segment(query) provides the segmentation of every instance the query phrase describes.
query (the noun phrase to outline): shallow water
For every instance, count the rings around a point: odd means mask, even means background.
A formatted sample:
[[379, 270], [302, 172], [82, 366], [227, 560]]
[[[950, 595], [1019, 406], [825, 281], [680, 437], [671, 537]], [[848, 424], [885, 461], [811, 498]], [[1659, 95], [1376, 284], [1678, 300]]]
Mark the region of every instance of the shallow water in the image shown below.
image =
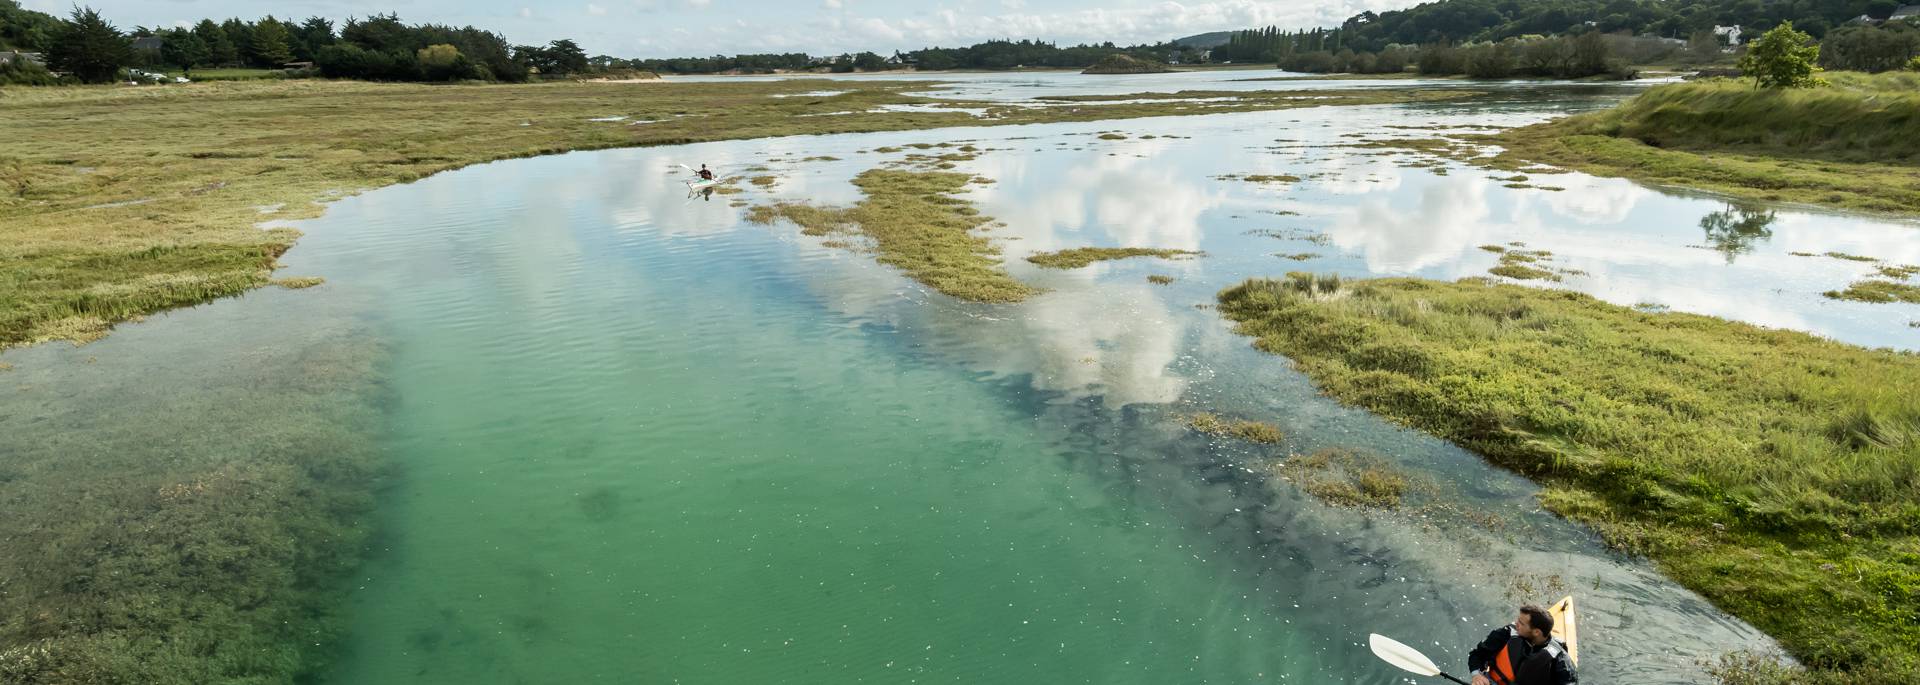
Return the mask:
[[[1240, 278], [1297, 270], [1452, 278], [1483, 273], [1498, 257], [1475, 246], [1524, 242], [1577, 274], [1558, 284], [1626, 304], [1645, 303], [1806, 330], [1862, 344], [1920, 348], [1920, 307], [1833, 302], [1818, 295], [1871, 270], [1860, 262], [1788, 255], [1840, 251], [1920, 264], [1920, 231], [1874, 218], [1777, 209], [1769, 226], [1729, 237], [1700, 227], [1724, 203], [1575, 175], [1536, 178], [1566, 191], [1508, 189], [1490, 173], [1450, 164], [1442, 176], [1403, 153], [1345, 146], [1358, 136], [1431, 136], [1395, 126], [1519, 124], [1608, 102], [1619, 89], [1526, 87], [1466, 104], [1322, 109], [1077, 124], [795, 138], [572, 154], [483, 165], [337, 202], [288, 256], [286, 273], [329, 278], [311, 291], [264, 291], [129, 325], [98, 345], [8, 352], [7, 406], [111, 406], [125, 387], [72, 381], [112, 373], [193, 387], [194, 370], [228, 364], [230, 379], [266, 374], [294, 348], [380, 341], [387, 424], [378, 437], [400, 473], [378, 512], [379, 537], [350, 597], [351, 626], [333, 682], [1386, 682], [1399, 676], [1366, 652], [1367, 632], [1388, 633], [1459, 669], [1466, 645], [1506, 619], [1514, 602], [1577, 594], [1583, 610], [1582, 672], [1590, 682], [1698, 682], [1698, 659], [1772, 643], [1636, 562], [1608, 555], [1588, 534], [1537, 510], [1530, 485], [1459, 449], [1327, 401], [1281, 360], [1254, 351], [1200, 304]], [[766, 164], [781, 181], [731, 198], [854, 202], [853, 174], [905, 155], [873, 148], [966, 140], [990, 151], [961, 168], [996, 180], [968, 194], [998, 220], [1011, 272], [1050, 291], [1022, 305], [969, 305], [932, 293], [861, 254], [825, 247], [788, 225], [749, 226], [727, 196], [687, 198], [674, 165], [707, 163], [729, 174]], [[1275, 458], [1332, 446], [1371, 450], [1437, 484], [1399, 515], [1327, 507], [1258, 472]], [[1205, 250], [1197, 260], [1112, 262], [1070, 272], [1035, 270], [1020, 256], [1084, 244]], [[1182, 429], [1175, 415], [1197, 410], [1274, 422], [1290, 437], [1271, 449], [1213, 440]], [[1248, 173], [1301, 175], [1300, 184], [1267, 186], [1212, 177]]]

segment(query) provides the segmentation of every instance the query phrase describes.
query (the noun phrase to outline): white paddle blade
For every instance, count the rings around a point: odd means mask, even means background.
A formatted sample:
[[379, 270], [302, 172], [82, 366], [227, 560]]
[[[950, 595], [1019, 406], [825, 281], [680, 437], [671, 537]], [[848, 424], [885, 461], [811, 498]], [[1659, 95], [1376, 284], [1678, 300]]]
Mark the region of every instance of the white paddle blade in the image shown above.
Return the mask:
[[1415, 649], [1392, 639], [1378, 634], [1370, 634], [1370, 647], [1374, 654], [1390, 664], [1409, 672], [1428, 677], [1439, 675], [1441, 671], [1434, 663], [1423, 654]]

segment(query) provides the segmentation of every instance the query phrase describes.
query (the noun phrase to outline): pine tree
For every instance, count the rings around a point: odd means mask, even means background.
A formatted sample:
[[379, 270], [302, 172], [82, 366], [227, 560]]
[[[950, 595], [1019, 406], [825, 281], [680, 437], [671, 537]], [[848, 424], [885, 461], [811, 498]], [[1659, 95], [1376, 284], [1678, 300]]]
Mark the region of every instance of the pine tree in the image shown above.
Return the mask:
[[133, 62], [133, 53], [129, 42], [120, 31], [102, 18], [97, 11], [90, 8], [75, 7], [68, 20], [62, 23], [48, 55], [50, 64], [54, 70], [68, 72], [83, 82], [102, 83], [115, 81], [121, 68]]
[[280, 66], [293, 60], [290, 43], [290, 35], [287, 26], [270, 15], [261, 20], [255, 25], [252, 38], [252, 54], [257, 64], [271, 68]]

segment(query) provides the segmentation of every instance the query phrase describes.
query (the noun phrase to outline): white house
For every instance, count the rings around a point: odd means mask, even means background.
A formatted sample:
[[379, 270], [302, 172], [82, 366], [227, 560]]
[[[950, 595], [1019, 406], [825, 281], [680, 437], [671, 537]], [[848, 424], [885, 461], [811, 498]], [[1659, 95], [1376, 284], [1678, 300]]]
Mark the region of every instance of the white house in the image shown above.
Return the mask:
[[1724, 45], [1735, 46], [1740, 44], [1742, 31], [1739, 26], [1716, 26], [1712, 29], [1714, 34]]

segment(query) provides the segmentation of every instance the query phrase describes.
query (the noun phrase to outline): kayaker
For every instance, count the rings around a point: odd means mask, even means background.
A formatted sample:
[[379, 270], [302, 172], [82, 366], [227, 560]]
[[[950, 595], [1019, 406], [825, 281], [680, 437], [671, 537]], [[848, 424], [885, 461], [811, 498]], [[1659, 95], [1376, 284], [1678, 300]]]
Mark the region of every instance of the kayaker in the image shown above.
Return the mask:
[[714, 174], [704, 163], [696, 173], [703, 180], [711, 181], [715, 178]]
[[1469, 654], [1468, 665], [1473, 674], [1472, 685], [1567, 685], [1578, 682], [1565, 642], [1551, 635], [1555, 621], [1546, 609], [1529, 604], [1519, 608], [1519, 612], [1513, 624], [1495, 630]]

